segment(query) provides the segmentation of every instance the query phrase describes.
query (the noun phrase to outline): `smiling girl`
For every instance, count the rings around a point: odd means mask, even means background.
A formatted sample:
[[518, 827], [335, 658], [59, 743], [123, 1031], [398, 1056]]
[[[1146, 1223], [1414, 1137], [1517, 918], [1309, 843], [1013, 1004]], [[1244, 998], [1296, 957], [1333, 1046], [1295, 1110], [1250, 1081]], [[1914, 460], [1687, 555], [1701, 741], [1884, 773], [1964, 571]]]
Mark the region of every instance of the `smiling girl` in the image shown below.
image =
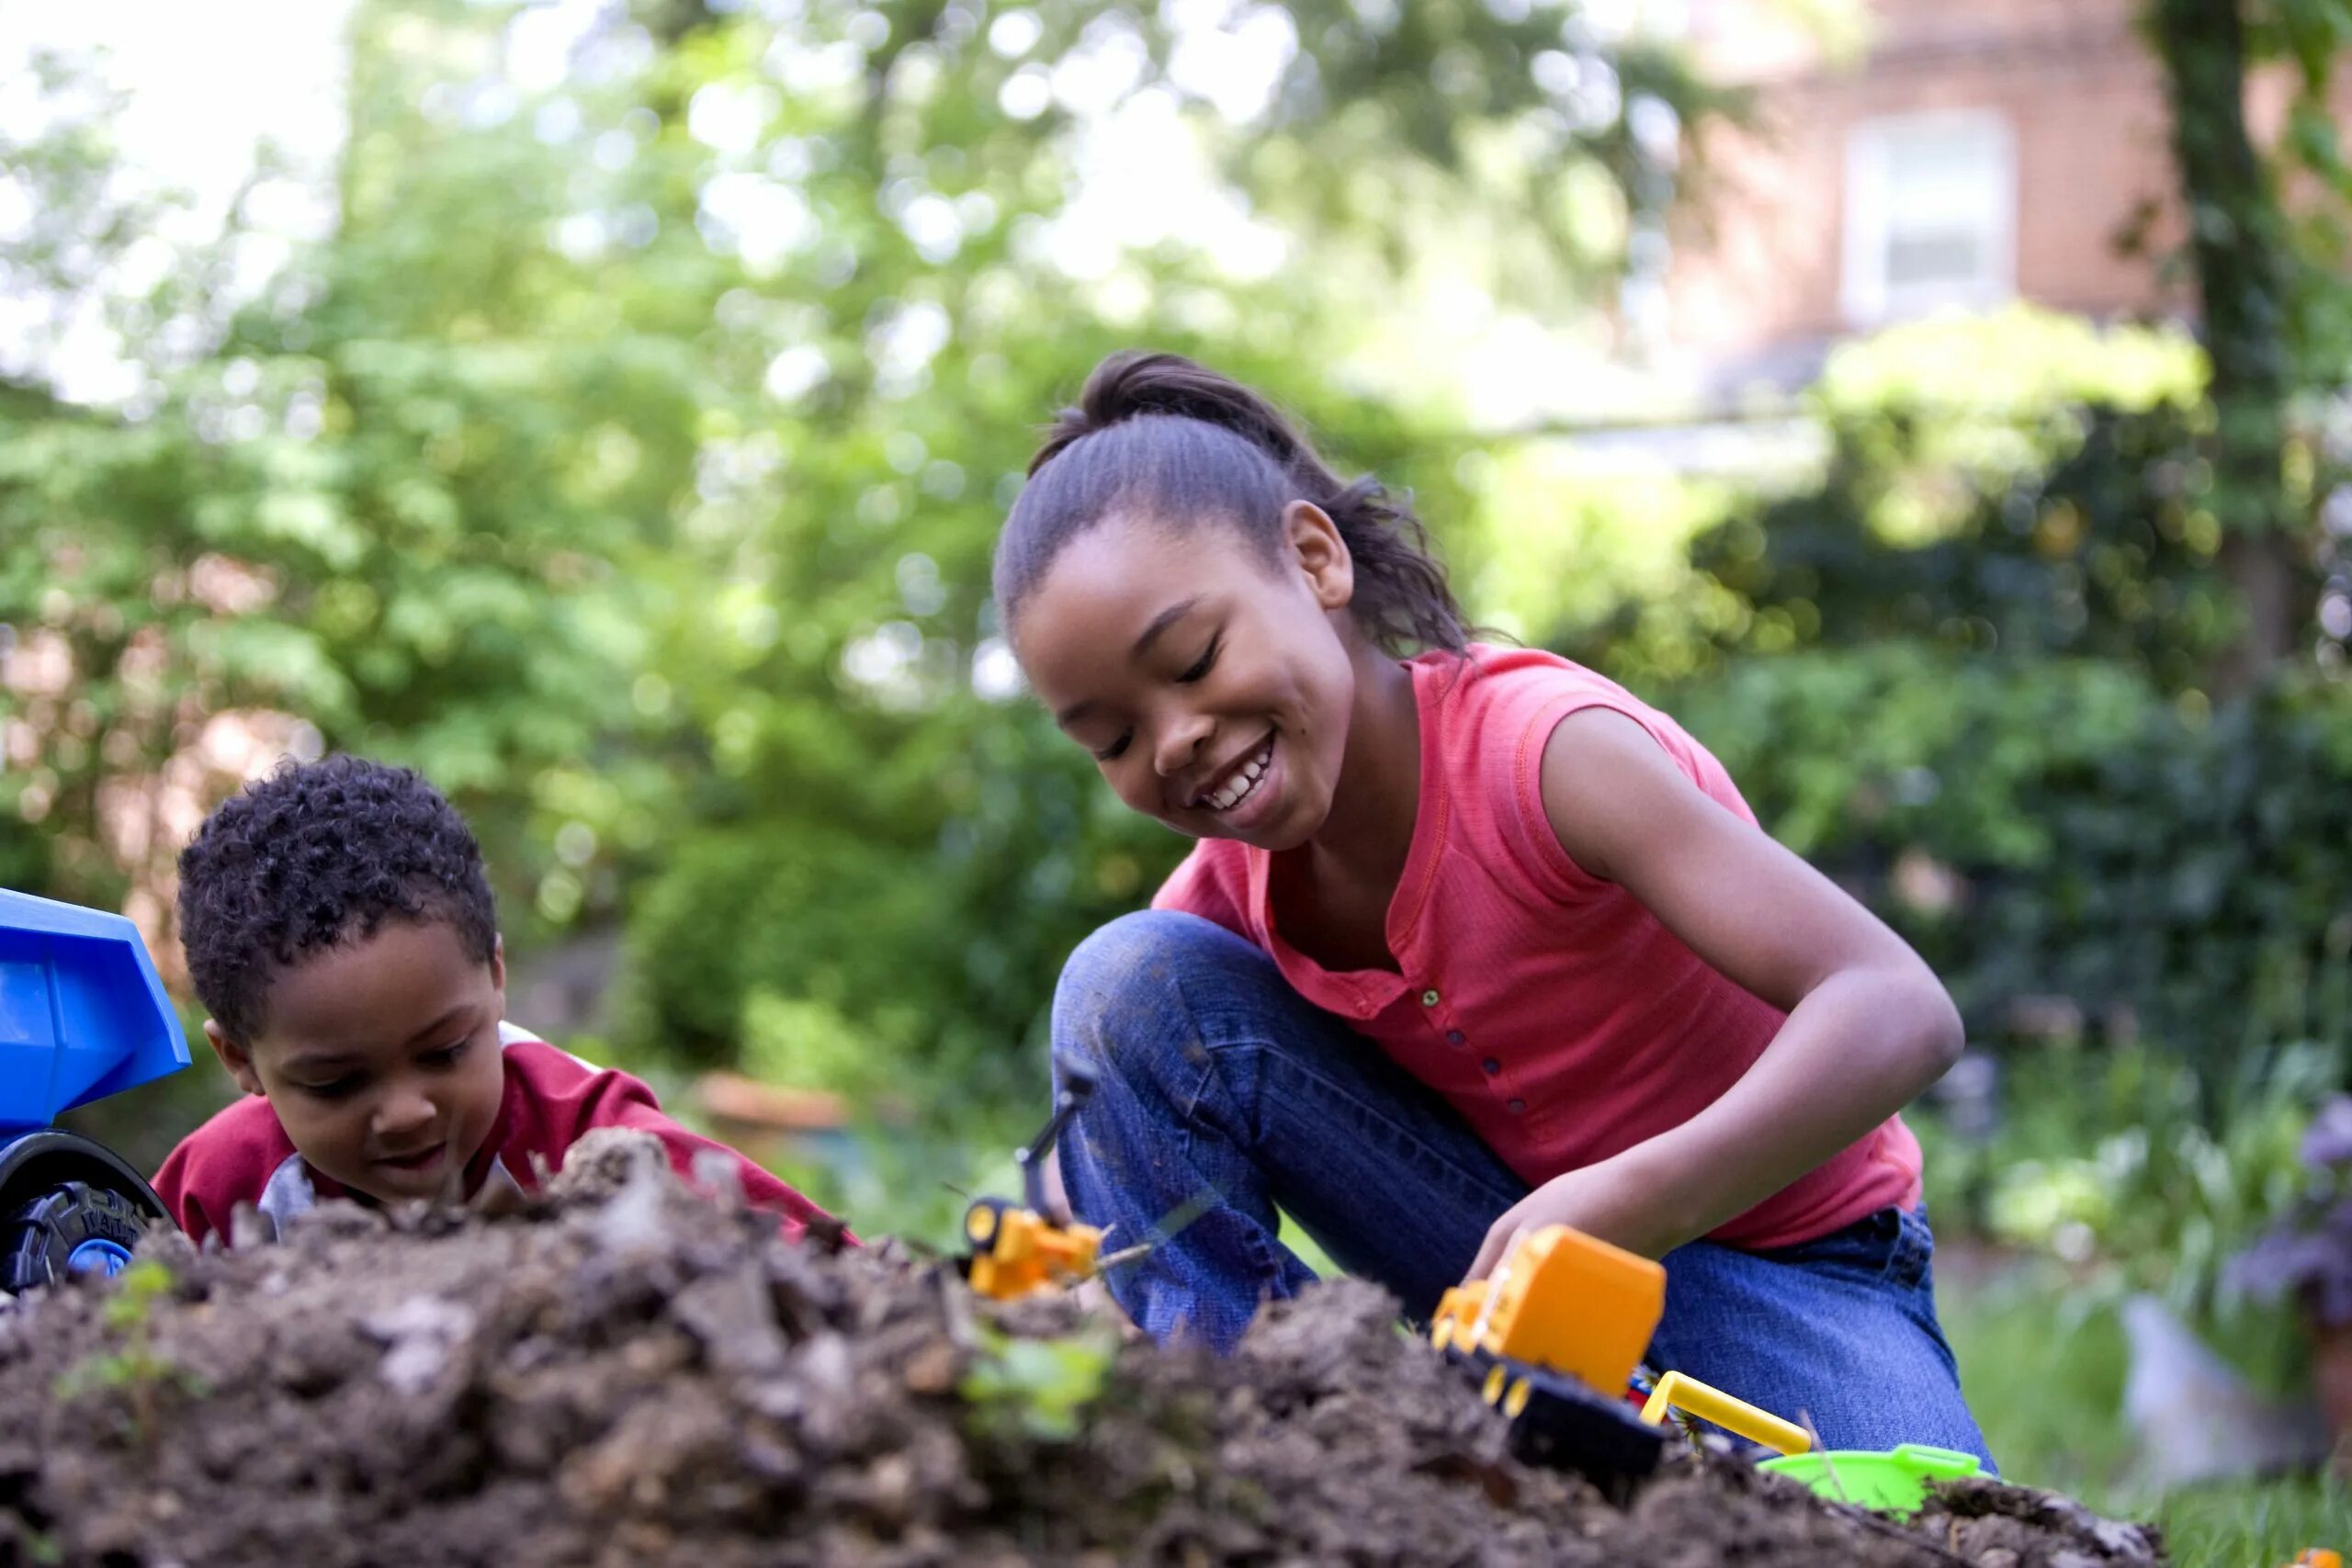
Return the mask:
[[1411, 511], [1369, 478], [1343, 483], [1273, 408], [1249, 389], [1172, 355], [1118, 355], [1102, 364], [1039, 451], [997, 548], [995, 596], [1031, 686], [1127, 807], [1200, 841], [1152, 902], [1091, 936], [1069, 960], [1054, 1004], [1055, 1060], [1092, 1063], [1100, 1085], [1058, 1149], [1074, 1209], [1123, 1244], [1159, 1243], [1112, 1279], [1114, 1295], [1147, 1332], [1229, 1348], [1265, 1299], [1291, 1295], [1314, 1276], [1279, 1239], [1277, 1209], [1295, 1218], [1341, 1267], [1385, 1284], [1419, 1316], [1460, 1278], [1483, 1276], [1519, 1232], [1561, 1222], [1666, 1262], [1668, 1299], [1652, 1358], [1772, 1409], [1805, 1413], [1833, 1448], [1927, 1441], [1984, 1455], [1935, 1314], [1917, 1145], [1896, 1114], [1961, 1049], [1961, 1022], [1939, 981], [1894, 933], [1761, 830], [1720, 764], [1672, 720], [1594, 672], [1550, 654], [1474, 643]]

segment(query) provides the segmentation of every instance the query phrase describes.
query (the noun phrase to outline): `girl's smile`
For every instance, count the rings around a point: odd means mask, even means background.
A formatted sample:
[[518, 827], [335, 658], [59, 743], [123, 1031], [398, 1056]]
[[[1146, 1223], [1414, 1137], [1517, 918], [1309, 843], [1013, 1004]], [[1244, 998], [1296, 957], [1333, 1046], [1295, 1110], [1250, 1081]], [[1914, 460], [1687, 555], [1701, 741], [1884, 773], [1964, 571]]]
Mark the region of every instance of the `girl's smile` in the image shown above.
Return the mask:
[[1065, 731], [1092, 752], [1105, 779], [1128, 807], [1193, 838], [1230, 838], [1275, 852], [1295, 847], [1319, 831], [1328, 818], [1345, 753], [1357, 682], [1348, 643], [1331, 621], [1345, 615], [1349, 559], [1327, 517], [1304, 506], [1297, 536], [1274, 561], [1244, 545], [1214, 549], [1155, 524], [1114, 517], [1069, 542], [1022, 610], [1015, 640], [1033, 685]]
[[1239, 809], [1243, 804], [1258, 797], [1261, 785], [1268, 782], [1277, 736], [1271, 731], [1261, 745], [1231, 770], [1212, 770], [1212, 784], [1195, 796], [1193, 803], [1195, 809], [1204, 806], [1231, 821], [1240, 821]]

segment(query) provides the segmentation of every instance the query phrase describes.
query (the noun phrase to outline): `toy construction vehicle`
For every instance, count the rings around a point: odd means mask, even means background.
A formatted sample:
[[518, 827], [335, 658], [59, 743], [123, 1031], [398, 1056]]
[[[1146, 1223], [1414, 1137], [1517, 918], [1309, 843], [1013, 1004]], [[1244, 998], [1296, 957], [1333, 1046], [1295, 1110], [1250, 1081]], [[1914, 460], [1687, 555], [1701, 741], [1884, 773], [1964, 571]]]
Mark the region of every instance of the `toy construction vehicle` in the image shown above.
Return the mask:
[[1607, 1490], [1618, 1490], [1655, 1470], [1668, 1441], [1663, 1424], [1670, 1409], [1685, 1411], [1783, 1453], [1803, 1452], [1810, 1444], [1803, 1429], [1675, 1371], [1652, 1381], [1638, 1363], [1664, 1311], [1665, 1272], [1661, 1266], [1561, 1224], [1521, 1236], [1487, 1279], [1449, 1289], [1433, 1315], [1430, 1339], [1447, 1357], [1481, 1376], [1486, 1399], [1510, 1418], [1513, 1453], [1522, 1461], [1579, 1471]]
[[1049, 1119], [1035, 1139], [1015, 1154], [1024, 1181], [1023, 1205], [989, 1196], [974, 1199], [967, 1212], [964, 1230], [971, 1249], [960, 1263], [974, 1292], [996, 1300], [1014, 1300], [1043, 1290], [1075, 1284], [1097, 1271], [1102, 1232], [1081, 1224], [1061, 1224], [1049, 1217], [1044, 1189], [1043, 1158], [1095, 1087], [1091, 1073], [1080, 1064], [1064, 1064], [1064, 1083]]
[[136, 927], [119, 917], [0, 889], [0, 1289], [11, 1293], [81, 1272], [117, 1273], [126, 1265], [143, 1229], [171, 1221], [151, 1187], [131, 1166], [100, 1145], [50, 1124], [60, 1112], [175, 1072], [190, 1063], [186, 1038]]

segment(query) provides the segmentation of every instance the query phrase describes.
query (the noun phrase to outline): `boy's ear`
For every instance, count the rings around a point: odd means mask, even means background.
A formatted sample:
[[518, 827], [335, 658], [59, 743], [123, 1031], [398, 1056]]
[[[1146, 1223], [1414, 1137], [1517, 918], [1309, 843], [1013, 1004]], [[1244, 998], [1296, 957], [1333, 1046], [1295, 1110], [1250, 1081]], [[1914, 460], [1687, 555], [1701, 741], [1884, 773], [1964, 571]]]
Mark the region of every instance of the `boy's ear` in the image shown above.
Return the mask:
[[1283, 523], [1286, 541], [1321, 609], [1329, 610], [1345, 609], [1352, 600], [1353, 570], [1351, 555], [1335, 522], [1322, 509], [1305, 500], [1294, 500], [1284, 509]]
[[266, 1097], [266, 1091], [253, 1065], [251, 1055], [243, 1044], [228, 1036], [216, 1021], [208, 1019], [203, 1026], [205, 1036], [223, 1066], [244, 1093]]
[[506, 972], [503, 958], [503, 933], [493, 933], [493, 949], [491, 963], [493, 988], [498, 994], [500, 1020], [503, 1022], [504, 1013], [504, 996], [506, 982]]

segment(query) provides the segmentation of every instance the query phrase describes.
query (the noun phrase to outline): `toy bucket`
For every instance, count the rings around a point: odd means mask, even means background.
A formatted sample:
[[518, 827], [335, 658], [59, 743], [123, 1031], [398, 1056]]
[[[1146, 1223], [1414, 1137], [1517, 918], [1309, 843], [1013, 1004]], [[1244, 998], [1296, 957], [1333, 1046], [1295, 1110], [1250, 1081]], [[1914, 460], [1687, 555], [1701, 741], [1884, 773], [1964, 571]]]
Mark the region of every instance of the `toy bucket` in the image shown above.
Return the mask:
[[1928, 1445], [1905, 1444], [1888, 1451], [1844, 1450], [1794, 1454], [1762, 1461], [1758, 1468], [1799, 1480], [1822, 1496], [1890, 1513], [1914, 1513], [1925, 1504], [1927, 1483], [1976, 1475], [1982, 1466], [1975, 1456]]

